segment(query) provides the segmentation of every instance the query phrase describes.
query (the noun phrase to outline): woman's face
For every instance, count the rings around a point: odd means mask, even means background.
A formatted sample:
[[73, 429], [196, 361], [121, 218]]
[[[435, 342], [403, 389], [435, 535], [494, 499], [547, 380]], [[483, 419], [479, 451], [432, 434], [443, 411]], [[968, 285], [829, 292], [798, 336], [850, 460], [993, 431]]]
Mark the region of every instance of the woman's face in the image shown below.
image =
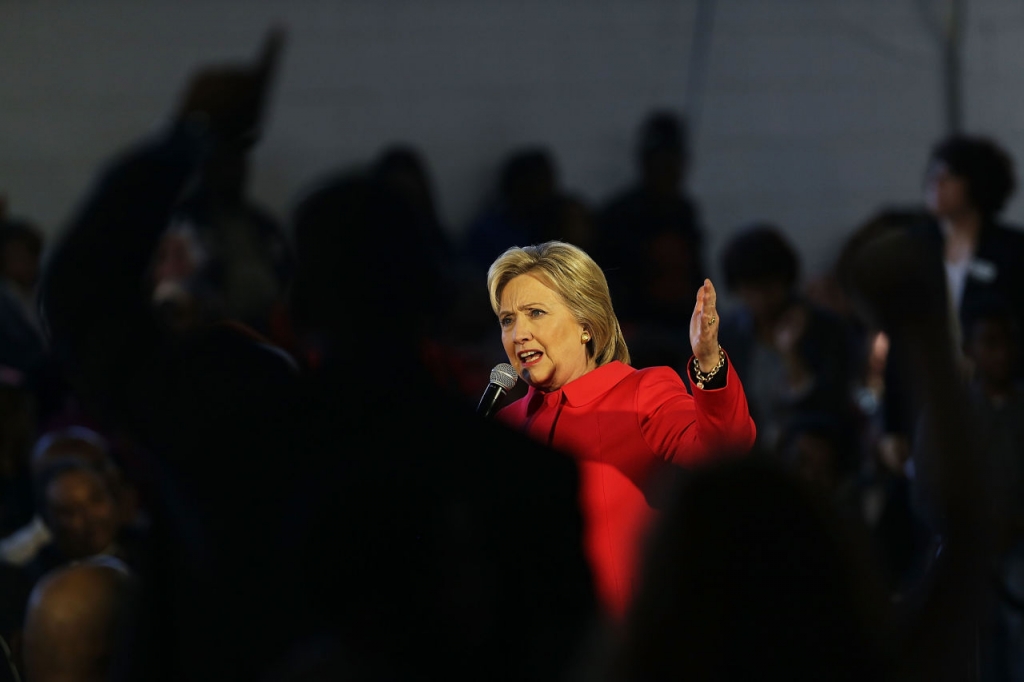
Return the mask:
[[935, 161], [930, 165], [926, 180], [925, 198], [928, 210], [937, 217], [949, 217], [970, 209], [971, 206], [967, 183], [963, 177], [953, 174], [946, 164], [941, 161]]
[[511, 279], [502, 291], [498, 317], [502, 332], [502, 342], [510, 362], [521, 377], [532, 386], [545, 391], [554, 391], [595, 368], [596, 364], [588, 357], [586, 343], [582, 340], [585, 329], [574, 317], [558, 293], [530, 274], [524, 274]]

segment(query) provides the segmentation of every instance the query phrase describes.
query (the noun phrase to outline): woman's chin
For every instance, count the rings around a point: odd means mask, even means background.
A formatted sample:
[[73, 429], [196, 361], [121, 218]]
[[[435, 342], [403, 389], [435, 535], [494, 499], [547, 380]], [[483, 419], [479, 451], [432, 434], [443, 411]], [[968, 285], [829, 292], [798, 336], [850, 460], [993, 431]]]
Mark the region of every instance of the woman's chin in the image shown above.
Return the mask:
[[522, 379], [533, 388], [544, 389], [544, 382], [540, 380], [540, 377], [535, 376], [535, 373], [528, 368], [524, 368], [522, 371]]

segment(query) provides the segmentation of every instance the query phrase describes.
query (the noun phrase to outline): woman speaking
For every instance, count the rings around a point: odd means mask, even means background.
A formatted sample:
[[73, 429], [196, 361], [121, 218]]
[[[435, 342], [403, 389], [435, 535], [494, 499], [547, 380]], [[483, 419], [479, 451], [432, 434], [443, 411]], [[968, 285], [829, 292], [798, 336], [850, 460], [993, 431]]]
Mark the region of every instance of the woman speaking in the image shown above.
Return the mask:
[[669, 465], [694, 466], [720, 456], [744, 453], [754, 445], [755, 429], [741, 384], [719, 344], [716, 293], [709, 279], [698, 291], [689, 331], [693, 357], [687, 365], [693, 396], [674, 369], [667, 367], [633, 368], [602, 270], [586, 252], [568, 243], [553, 241], [537, 245], [507, 249], [490, 267], [487, 278], [490, 302], [501, 327], [502, 342], [511, 365], [529, 386], [526, 395], [499, 411], [498, 420], [577, 460], [580, 476], [580, 500], [584, 529], [584, 548], [592, 569], [598, 597], [611, 617], [622, 617], [632, 597], [644, 535], [655, 513], [648, 496], [661, 468]]

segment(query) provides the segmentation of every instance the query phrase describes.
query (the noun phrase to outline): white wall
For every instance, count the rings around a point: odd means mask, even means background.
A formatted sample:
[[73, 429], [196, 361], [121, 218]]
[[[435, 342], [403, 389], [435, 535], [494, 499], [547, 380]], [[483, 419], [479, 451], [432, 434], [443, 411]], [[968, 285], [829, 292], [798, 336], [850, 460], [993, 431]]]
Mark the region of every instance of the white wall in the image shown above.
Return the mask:
[[[255, 158], [253, 193], [281, 216], [295, 193], [322, 171], [364, 160], [390, 141], [411, 141], [421, 147], [431, 165], [444, 218], [458, 235], [492, 181], [497, 162], [514, 144], [543, 143], [554, 149], [566, 186], [597, 202], [632, 176], [630, 147], [635, 126], [649, 107], [694, 107], [696, 159], [692, 187], [705, 212], [711, 259], [729, 232], [752, 219], [776, 220], [795, 238], [812, 272], [826, 264], [844, 233], [881, 204], [916, 202], [924, 160], [933, 141], [944, 132], [942, 73], [936, 30], [949, 0], [717, 0], [713, 5], [701, 91], [689, 79], [697, 0], [162, 0], [0, 0], [0, 188], [14, 213], [33, 217], [55, 234], [103, 159], [153, 126], [171, 109], [190, 69], [198, 64], [249, 56], [269, 24], [279, 19], [289, 28], [289, 41], [272, 105], [268, 133]], [[966, 0], [965, 122], [968, 130], [994, 134], [1024, 163], [1024, 4], [1017, 0]], [[1021, 220], [1021, 202], [1010, 205], [1009, 217]]]

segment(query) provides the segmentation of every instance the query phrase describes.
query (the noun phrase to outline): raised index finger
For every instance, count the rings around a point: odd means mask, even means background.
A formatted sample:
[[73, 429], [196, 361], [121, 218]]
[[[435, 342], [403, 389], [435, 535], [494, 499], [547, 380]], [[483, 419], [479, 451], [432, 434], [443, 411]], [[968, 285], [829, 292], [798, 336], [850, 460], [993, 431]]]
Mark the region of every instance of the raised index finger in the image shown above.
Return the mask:
[[279, 62], [285, 39], [285, 32], [283, 26], [275, 25], [270, 29], [265, 37], [254, 65], [254, 74], [264, 85], [273, 77]]

